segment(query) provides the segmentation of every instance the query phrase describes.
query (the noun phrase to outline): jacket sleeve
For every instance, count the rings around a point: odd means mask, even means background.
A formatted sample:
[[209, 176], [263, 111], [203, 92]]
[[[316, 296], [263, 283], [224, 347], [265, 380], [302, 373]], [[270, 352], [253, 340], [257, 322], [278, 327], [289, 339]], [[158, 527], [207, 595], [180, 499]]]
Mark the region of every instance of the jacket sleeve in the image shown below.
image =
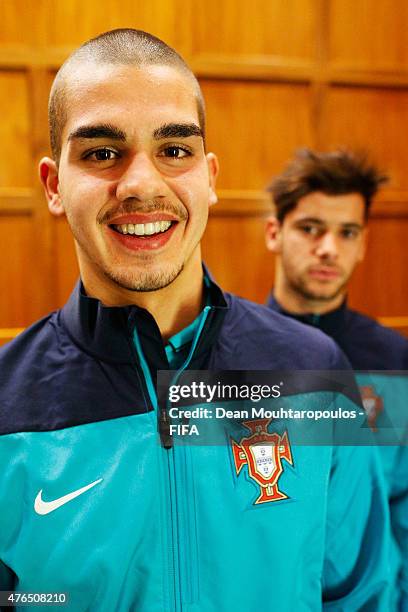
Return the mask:
[[344, 612], [365, 611], [370, 612], [389, 611], [389, 559], [390, 533], [389, 514], [383, 479], [376, 448], [364, 446], [338, 446], [333, 448], [333, 459], [330, 477], [327, 507], [326, 538], [325, 556], [322, 580], [323, 594], [323, 609]]

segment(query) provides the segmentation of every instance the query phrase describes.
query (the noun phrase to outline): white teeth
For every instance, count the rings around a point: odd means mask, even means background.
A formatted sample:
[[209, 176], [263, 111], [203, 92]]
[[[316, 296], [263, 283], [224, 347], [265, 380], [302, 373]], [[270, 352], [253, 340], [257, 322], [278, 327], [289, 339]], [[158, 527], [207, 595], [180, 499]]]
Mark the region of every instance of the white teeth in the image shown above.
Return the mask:
[[157, 234], [158, 233], [163, 232], [169, 229], [171, 225], [171, 222], [162, 220], [163, 221], [159, 221], [143, 224], [133, 224], [131, 223], [118, 225], [114, 225], [115, 229], [121, 233], [126, 235], [127, 234], [140, 236]]

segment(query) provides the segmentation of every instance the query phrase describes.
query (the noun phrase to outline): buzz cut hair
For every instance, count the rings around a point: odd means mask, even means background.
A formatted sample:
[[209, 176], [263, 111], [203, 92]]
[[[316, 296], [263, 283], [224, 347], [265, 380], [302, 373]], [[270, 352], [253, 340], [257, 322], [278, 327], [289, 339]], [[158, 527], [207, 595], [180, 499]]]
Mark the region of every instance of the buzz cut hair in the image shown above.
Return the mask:
[[190, 78], [195, 92], [199, 124], [204, 138], [205, 136], [205, 105], [200, 86], [193, 72], [183, 58], [172, 48], [163, 41], [151, 34], [144, 31], [130, 28], [123, 28], [109, 31], [101, 34], [84, 43], [70, 55], [60, 68], [54, 80], [50, 93], [48, 109], [50, 142], [53, 158], [58, 163], [60, 157], [62, 144], [61, 137], [67, 118], [67, 96], [69, 88], [69, 77], [75, 73], [75, 69], [79, 64], [93, 62], [97, 64], [130, 65], [141, 67], [152, 65], [161, 65], [173, 67], [182, 72]]
[[321, 192], [327, 195], [342, 195], [354, 193], [360, 194], [364, 200], [365, 210], [365, 216], [367, 220], [372, 199], [381, 185], [388, 181], [388, 177], [377, 169], [377, 167], [368, 161], [367, 152], [355, 152], [344, 149], [340, 149], [325, 153], [316, 152], [305, 148], [297, 151], [294, 157], [287, 165], [283, 172], [274, 178], [266, 190], [271, 193], [278, 221], [282, 223], [286, 215], [297, 206], [298, 200], [314, 192]]

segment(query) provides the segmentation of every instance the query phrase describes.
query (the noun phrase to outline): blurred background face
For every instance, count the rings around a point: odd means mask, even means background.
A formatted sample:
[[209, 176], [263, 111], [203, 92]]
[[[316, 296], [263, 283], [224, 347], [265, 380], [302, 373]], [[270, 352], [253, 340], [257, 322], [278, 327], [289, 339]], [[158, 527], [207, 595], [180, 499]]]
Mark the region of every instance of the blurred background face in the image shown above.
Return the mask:
[[345, 293], [347, 283], [357, 263], [363, 258], [365, 243], [364, 216], [364, 201], [360, 194], [351, 194], [332, 196], [317, 191], [300, 199], [296, 207], [286, 215], [278, 231], [277, 242], [279, 256], [278, 267], [282, 286], [288, 291], [297, 293], [302, 299], [328, 302], [334, 300]]

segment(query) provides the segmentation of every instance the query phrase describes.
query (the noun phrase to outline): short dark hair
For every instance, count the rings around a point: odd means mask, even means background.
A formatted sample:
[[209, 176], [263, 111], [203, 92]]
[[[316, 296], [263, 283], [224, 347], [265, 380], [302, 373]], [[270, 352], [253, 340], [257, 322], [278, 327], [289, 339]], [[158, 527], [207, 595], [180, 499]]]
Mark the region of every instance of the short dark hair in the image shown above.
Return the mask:
[[379, 186], [388, 180], [387, 176], [378, 170], [367, 158], [367, 154], [362, 152], [358, 153], [342, 149], [326, 153], [320, 153], [306, 148], [298, 151], [282, 173], [274, 178], [266, 190], [272, 194], [272, 198], [276, 208], [276, 216], [281, 223], [287, 214], [294, 209], [301, 198], [311, 193], [319, 191], [329, 195], [340, 195], [352, 193], [358, 193], [363, 197], [365, 206], [365, 214], [367, 218], [372, 199], [378, 190]]
[[64, 63], [58, 72], [52, 85], [49, 102], [49, 127], [51, 148], [54, 159], [58, 162], [61, 151], [61, 135], [67, 118], [66, 103], [68, 84], [68, 78], [78, 64], [85, 62], [93, 62], [101, 64], [135, 65], [139, 67], [151, 65], [162, 65], [171, 66], [183, 72], [192, 79], [192, 83], [195, 90], [199, 123], [204, 138], [205, 135], [205, 106], [203, 96], [198, 82], [190, 68], [181, 56], [172, 48], [155, 36], [141, 30], [129, 28], [110, 30], [87, 41], [72, 53]]

